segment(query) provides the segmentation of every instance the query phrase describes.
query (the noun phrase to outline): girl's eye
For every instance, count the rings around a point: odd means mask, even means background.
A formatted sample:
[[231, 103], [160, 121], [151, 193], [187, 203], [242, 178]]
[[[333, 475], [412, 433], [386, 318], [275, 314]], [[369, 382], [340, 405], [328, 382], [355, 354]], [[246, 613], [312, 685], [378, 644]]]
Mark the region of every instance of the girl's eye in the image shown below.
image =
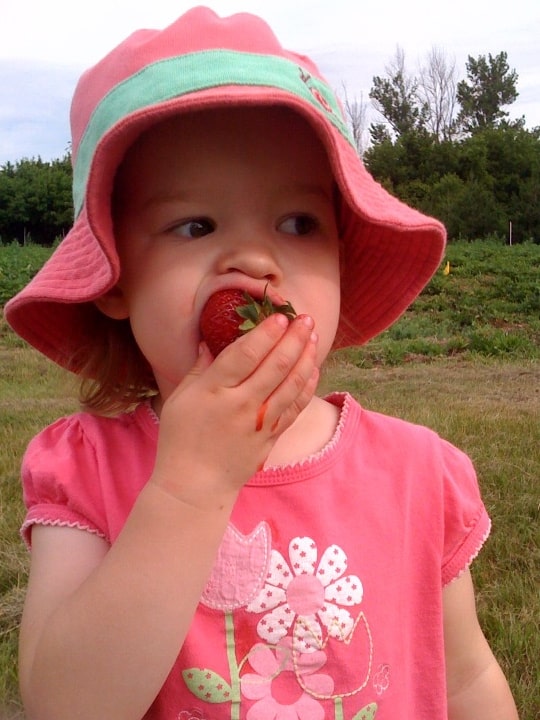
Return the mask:
[[209, 218], [194, 218], [174, 226], [172, 229], [174, 233], [183, 237], [191, 239], [194, 239], [202, 237], [211, 233], [215, 230], [215, 225]]
[[279, 224], [278, 229], [282, 232], [293, 235], [304, 236], [311, 234], [318, 226], [316, 219], [308, 215], [300, 214], [286, 218]]

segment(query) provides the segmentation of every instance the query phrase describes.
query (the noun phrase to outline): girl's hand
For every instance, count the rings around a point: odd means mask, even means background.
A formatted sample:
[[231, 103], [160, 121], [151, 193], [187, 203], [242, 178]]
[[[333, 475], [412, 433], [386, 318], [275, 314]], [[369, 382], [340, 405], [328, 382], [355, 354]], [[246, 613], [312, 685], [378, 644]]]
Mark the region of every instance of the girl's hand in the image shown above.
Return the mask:
[[214, 361], [205, 345], [195, 366], [163, 404], [155, 469], [150, 481], [158, 485], [174, 496], [196, 507], [214, 509], [234, 501], [238, 491], [262, 465], [279, 436], [293, 423], [314, 395], [318, 380], [318, 369], [316, 365], [316, 338], [312, 317], [300, 316], [290, 323], [283, 315], [273, 315], [256, 328], [230, 345]]

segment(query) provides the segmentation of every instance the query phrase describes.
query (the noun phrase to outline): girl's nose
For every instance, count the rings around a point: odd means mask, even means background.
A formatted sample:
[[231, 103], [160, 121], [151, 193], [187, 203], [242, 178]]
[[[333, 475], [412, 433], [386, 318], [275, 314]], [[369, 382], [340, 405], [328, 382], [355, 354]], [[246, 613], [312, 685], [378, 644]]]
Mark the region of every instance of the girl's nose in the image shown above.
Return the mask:
[[218, 269], [219, 273], [239, 272], [258, 279], [264, 279], [274, 284], [281, 278], [281, 270], [277, 258], [270, 244], [266, 241], [254, 239], [238, 239], [222, 251], [218, 261]]

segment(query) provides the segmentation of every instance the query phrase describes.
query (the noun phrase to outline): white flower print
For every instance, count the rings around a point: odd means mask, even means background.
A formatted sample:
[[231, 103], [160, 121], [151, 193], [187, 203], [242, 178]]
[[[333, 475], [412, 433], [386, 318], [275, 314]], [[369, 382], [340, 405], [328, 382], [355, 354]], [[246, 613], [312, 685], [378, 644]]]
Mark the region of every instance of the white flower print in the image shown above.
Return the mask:
[[361, 603], [363, 595], [362, 583], [356, 575], [345, 575], [347, 568], [347, 556], [340, 546], [331, 545], [324, 552], [319, 561], [316, 543], [310, 537], [296, 537], [289, 543], [289, 562], [276, 550], [272, 550], [269, 570], [264, 586], [257, 596], [247, 607], [248, 612], [265, 613], [257, 625], [258, 635], [270, 644], [275, 644], [287, 634], [294, 622], [294, 637], [300, 651], [311, 652], [322, 648], [325, 642], [323, 638], [323, 627], [328, 637], [347, 642], [354, 629], [355, 621], [346, 608]]

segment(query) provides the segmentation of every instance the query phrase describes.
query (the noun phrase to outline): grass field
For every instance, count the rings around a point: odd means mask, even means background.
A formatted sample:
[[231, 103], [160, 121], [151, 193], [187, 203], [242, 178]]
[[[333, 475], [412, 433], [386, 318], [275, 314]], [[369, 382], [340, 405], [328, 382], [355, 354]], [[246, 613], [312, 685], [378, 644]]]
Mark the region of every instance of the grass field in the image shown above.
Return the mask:
[[[485, 502], [493, 522], [492, 536], [473, 566], [481, 622], [493, 648], [507, 674], [523, 720], [540, 719], [540, 353], [539, 246], [504, 247], [491, 243], [460, 244], [449, 247], [450, 275], [438, 274], [416, 304], [394, 327], [364, 349], [341, 351], [328, 361], [321, 389], [348, 389], [366, 406], [430, 426], [469, 453], [476, 465]], [[33, 351], [25, 347], [0, 320], [0, 720], [21, 717], [16, 688], [16, 638], [29, 558], [17, 535], [23, 515], [19, 479], [20, 458], [29, 439], [47, 423], [75, 408], [73, 381]], [[42, 261], [23, 258], [11, 248], [0, 248], [0, 298], [6, 276], [6, 255], [9, 250], [11, 288], [25, 281]], [[16, 282], [11, 276], [23, 267]]]

